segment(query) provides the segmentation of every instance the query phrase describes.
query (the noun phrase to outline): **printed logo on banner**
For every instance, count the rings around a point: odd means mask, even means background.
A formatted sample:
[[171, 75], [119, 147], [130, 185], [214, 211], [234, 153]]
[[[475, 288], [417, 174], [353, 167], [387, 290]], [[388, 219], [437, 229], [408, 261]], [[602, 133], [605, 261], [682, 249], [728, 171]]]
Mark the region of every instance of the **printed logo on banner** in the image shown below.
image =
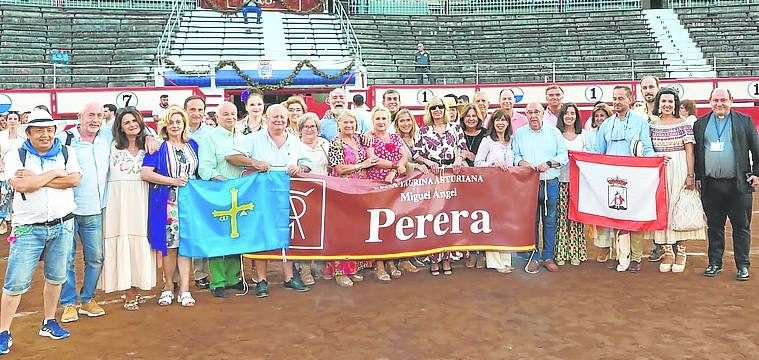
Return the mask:
[[12, 100], [9, 96], [4, 94], [0, 94], [0, 114], [7, 112], [11, 109], [12, 105]]
[[627, 186], [628, 180], [617, 177], [612, 178], [607, 178], [608, 188], [608, 207], [612, 209], [619, 210], [627, 210], [628, 208]]
[[291, 178], [290, 197], [290, 204], [291, 208], [290, 219], [290, 230], [291, 236], [290, 249], [313, 250], [324, 249], [324, 237], [326, 198], [326, 181], [321, 179], [297, 178]]

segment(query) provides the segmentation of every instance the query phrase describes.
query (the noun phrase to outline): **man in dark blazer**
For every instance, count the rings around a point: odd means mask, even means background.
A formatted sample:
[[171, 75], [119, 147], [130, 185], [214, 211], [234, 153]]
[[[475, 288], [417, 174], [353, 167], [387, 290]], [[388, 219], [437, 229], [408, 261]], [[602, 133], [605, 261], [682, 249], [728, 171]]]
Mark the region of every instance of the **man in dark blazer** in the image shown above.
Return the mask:
[[[736, 279], [744, 281], [749, 279], [751, 233], [750, 226], [752, 211], [752, 195], [754, 188], [759, 187], [759, 136], [750, 116], [731, 110], [732, 97], [728, 89], [715, 88], [710, 95], [711, 112], [700, 118], [694, 123], [695, 147], [695, 173], [687, 176], [695, 176], [701, 192], [701, 199], [707, 219], [708, 235], [708, 255], [709, 263], [703, 274], [708, 277], [717, 276], [722, 269], [726, 218], [730, 219], [732, 230], [734, 257], [737, 270]], [[749, 159], [749, 151], [754, 162]]]

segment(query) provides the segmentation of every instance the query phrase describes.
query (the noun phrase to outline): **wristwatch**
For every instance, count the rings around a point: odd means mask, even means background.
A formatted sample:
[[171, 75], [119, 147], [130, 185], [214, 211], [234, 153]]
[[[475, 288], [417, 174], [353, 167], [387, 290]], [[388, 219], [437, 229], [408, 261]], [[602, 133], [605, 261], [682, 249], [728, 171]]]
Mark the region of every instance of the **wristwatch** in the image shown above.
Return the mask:
[[553, 168], [553, 166], [550, 160], [545, 162], [547, 163], [545, 164], [547, 164], [549, 168]]

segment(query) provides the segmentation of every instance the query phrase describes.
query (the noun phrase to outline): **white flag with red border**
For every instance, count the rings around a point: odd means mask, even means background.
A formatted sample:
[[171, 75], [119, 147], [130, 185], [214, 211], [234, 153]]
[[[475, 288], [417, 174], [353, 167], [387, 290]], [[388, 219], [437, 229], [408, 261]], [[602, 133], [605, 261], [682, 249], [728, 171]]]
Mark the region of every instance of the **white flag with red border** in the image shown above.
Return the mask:
[[570, 178], [569, 217], [574, 221], [617, 229], [633, 231], [650, 231], [667, 229], [668, 208], [665, 175], [665, 166], [663, 157], [642, 157], [606, 155], [569, 151]]

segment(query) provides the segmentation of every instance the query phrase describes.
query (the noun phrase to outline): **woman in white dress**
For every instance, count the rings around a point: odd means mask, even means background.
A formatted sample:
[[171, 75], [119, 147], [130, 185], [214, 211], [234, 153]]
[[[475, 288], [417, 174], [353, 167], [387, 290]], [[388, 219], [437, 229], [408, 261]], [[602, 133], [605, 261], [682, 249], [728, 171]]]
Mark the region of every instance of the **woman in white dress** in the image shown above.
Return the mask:
[[[498, 109], [492, 115], [487, 130], [487, 134], [482, 140], [479, 146], [474, 162], [475, 167], [498, 167], [505, 171], [509, 168], [513, 167], [514, 157], [511, 146], [511, 139], [513, 131], [509, 114], [503, 109]], [[486, 251], [485, 253], [486, 267], [494, 269], [501, 273], [512, 273], [511, 260], [511, 252]]]
[[145, 152], [145, 144], [146, 128], [141, 114], [135, 108], [127, 108], [117, 115], [112, 129], [114, 141], [111, 148], [108, 182], [109, 194], [104, 214], [104, 255], [103, 268], [99, 281], [99, 287], [106, 293], [125, 291], [124, 309], [131, 311], [139, 310], [140, 290], [148, 291], [156, 285], [156, 259], [147, 236], [148, 206], [148, 184], [141, 179], [140, 172]]
[[[684, 189], [695, 190], [694, 155], [695, 139], [691, 125], [679, 116], [678, 112], [680, 105], [678, 93], [669, 88], [664, 88], [657, 95], [653, 114], [659, 115], [659, 119], [650, 125], [651, 137], [654, 149], [657, 154], [666, 158], [666, 176], [669, 219], [673, 219], [673, 213], [677, 200]], [[706, 238], [706, 233], [703, 228], [695, 231], [675, 231], [671, 229], [657, 231], [653, 234], [655, 243], [663, 246], [665, 251], [660, 266], [660, 272], [683, 272], [687, 261], [686, 248], [686, 240], [702, 240]]]
[[[4, 170], [4, 163], [5, 155], [10, 151], [16, 151], [22, 145], [24, 140], [17, 136], [17, 131], [20, 124], [20, 117], [18, 113], [12, 112], [6, 116], [6, 123], [7, 129], [0, 131], [0, 171]], [[9, 228], [7, 224], [12, 211], [11, 207], [14, 191], [7, 181], [0, 181], [0, 234], [5, 234]]]

